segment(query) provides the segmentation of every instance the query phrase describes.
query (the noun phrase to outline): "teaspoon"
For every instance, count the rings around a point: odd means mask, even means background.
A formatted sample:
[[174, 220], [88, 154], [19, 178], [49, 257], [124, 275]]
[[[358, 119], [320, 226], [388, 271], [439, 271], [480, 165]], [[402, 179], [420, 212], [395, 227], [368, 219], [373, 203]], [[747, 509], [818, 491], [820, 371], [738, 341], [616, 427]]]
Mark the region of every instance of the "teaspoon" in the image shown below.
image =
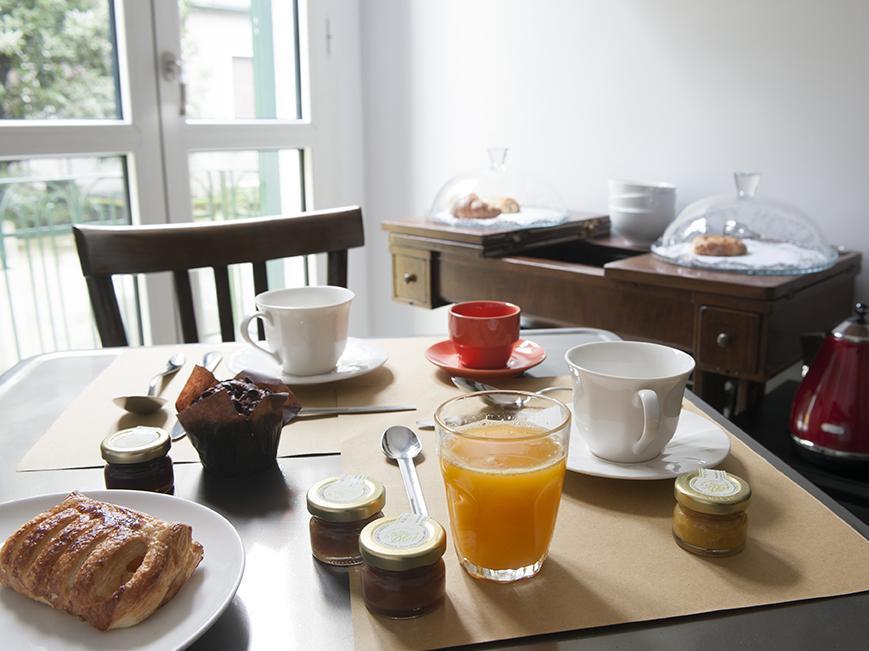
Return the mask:
[[185, 364], [185, 357], [183, 353], [175, 353], [168, 361], [165, 369], [152, 377], [149, 383], [147, 394], [143, 396], [125, 396], [114, 398], [113, 402], [118, 406], [127, 411], [138, 414], [149, 414], [157, 411], [166, 403], [166, 399], [157, 396], [158, 389], [162, 378], [176, 373]]
[[413, 459], [422, 451], [422, 446], [415, 432], [405, 426], [391, 426], [385, 430], [382, 436], [381, 445], [383, 451], [386, 456], [397, 461], [403, 481], [412, 512], [416, 514], [427, 516], [428, 514]]
[[[456, 387], [462, 390], [470, 392], [493, 391], [498, 391], [497, 387], [471, 379], [460, 377], [452, 377], [451, 380]], [[490, 395], [483, 398], [484, 401], [494, 406], [522, 408], [530, 398], [523, 398], [513, 399], [500, 395]], [[572, 391], [572, 387], [562, 386], [555, 386], [542, 389], [534, 393], [541, 395], [551, 392], [558, 391]]]

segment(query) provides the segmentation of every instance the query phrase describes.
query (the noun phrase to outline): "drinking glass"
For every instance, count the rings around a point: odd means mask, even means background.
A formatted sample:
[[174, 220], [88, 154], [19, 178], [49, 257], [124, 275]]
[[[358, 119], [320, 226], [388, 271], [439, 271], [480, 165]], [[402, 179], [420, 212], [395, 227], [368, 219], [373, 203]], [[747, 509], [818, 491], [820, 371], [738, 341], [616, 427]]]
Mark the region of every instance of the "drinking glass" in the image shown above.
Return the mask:
[[484, 391], [454, 398], [440, 405], [435, 412], [440, 465], [447, 496], [453, 541], [462, 566], [473, 577], [506, 583], [538, 574], [547, 555], [555, 525], [565, 473], [571, 413], [564, 404], [553, 398], [520, 391]]

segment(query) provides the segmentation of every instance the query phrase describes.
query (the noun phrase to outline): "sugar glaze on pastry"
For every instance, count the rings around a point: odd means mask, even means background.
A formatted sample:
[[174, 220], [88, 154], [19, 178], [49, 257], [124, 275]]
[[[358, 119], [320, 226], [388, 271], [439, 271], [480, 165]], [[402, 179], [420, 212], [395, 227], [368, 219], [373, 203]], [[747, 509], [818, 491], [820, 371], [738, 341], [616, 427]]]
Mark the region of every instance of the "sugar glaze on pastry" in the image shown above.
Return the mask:
[[0, 551], [0, 585], [7, 586], [28, 597], [76, 615], [101, 630], [129, 627], [141, 622], [173, 597], [192, 574], [204, 556], [202, 545], [192, 539], [192, 528], [186, 524], [166, 522], [140, 512], [89, 498], [74, 491], [60, 504], [28, 521], [8, 538]]

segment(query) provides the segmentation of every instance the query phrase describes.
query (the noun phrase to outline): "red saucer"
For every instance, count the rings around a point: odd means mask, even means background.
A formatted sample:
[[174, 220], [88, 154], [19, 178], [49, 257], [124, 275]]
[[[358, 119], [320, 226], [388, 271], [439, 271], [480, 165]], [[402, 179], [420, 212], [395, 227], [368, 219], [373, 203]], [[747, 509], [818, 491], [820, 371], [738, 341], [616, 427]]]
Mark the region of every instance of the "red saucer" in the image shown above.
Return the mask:
[[539, 345], [530, 340], [518, 339], [506, 367], [495, 369], [474, 369], [463, 366], [460, 362], [452, 340], [445, 340], [432, 345], [424, 352], [428, 361], [445, 370], [452, 375], [480, 380], [515, 377], [536, 366], [543, 362], [546, 357], [545, 350]]

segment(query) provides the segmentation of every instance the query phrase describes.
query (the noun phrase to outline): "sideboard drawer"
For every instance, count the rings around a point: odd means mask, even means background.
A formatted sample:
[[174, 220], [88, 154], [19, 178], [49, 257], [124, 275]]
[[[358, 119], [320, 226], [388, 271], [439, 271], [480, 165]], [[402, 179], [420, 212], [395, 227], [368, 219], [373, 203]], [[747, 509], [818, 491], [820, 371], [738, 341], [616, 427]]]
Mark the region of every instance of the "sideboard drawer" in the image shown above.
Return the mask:
[[416, 257], [393, 250], [393, 296], [396, 300], [425, 307], [432, 307], [431, 298], [431, 285], [430, 258]]
[[761, 319], [759, 315], [752, 313], [706, 306], [701, 306], [699, 314], [696, 351], [698, 364], [708, 370], [714, 369], [721, 372], [730, 373], [750, 374], [755, 372], [758, 366]]

